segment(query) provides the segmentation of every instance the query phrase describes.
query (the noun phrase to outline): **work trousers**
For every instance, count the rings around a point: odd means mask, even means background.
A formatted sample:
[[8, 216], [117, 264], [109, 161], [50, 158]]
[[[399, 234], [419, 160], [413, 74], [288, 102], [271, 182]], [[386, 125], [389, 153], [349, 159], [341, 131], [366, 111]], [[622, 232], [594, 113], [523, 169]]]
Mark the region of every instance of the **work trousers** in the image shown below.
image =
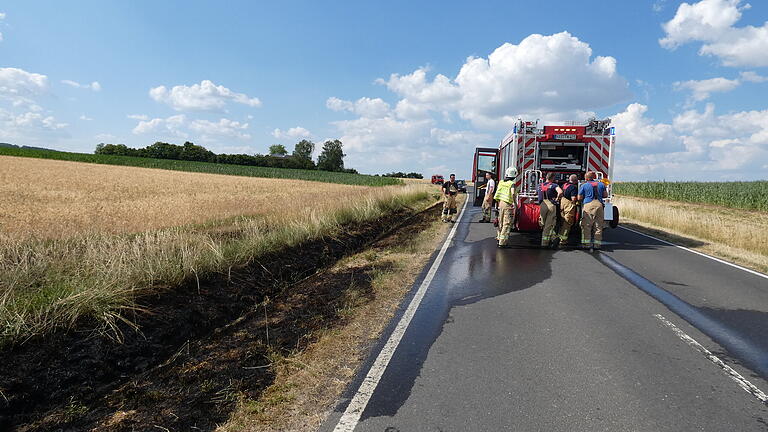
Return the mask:
[[571, 228], [575, 221], [577, 207], [572, 201], [562, 198], [560, 206], [561, 224], [558, 236], [560, 239], [560, 245], [566, 245]]
[[595, 199], [583, 205], [583, 212], [581, 221], [582, 235], [582, 247], [589, 247], [592, 242], [595, 249], [601, 248], [602, 233], [604, 222], [604, 208], [602, 203], [599, 200]]
[[457, 213], [456, 195], [444, 194], [442, 221], [451, 220], [453, 214]]
[[483, 200], [482, 205], [482, 216], [483, 214], [482, 220], [486, 221], [490, 221], [492, 217], [493, 200], [489, 197], [487, 197]]
[[499, 218], [497, 230], [497, 238], [499, 247], [508, 245], [509, 235], [514, 223], [515, 213], [516, 208], [515, 204], [499, 201], [498, 209], [499, 213]]
[[557, 218], [558, 208], [552, 201], [545, 199], [540, 205], [540, 223], [542, 227], [542, 234], [541, 245], [545, 247], [548, 246], [555, 237], [555, 229]]

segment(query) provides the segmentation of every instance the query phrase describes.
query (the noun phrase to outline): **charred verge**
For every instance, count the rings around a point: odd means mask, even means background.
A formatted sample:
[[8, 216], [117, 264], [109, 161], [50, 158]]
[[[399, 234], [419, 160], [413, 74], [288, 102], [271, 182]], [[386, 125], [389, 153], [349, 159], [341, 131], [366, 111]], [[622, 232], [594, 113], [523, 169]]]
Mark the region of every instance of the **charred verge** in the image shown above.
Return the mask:
[[414, 216], [412, 211], [402, 210], [379, 220], [346, 227], [333, 235], [267, 254], [248, 266], [187, 284], [159, 295], [143, 297], [140, 302], [149, 312], [131, 317], [141, 330], [135, 331], [129, 324], [121, 324], [122, 344], [105, 335], [74, 331], [56, 333], [1, 352], [4, 367], [0, 371], [0, 430], [140, 430], [156, 428], [174, 430], [211, 430], [226, 419], [239, 399], [255, 400], [274, 379], [272, 363], [309, 342], [313, 330], [340, 321], [347, 288], [352, 286], [365, 288], [375, 268], [361, 267], [328, 276], [318, 271], [345, 256], [358, 251], [397, 228], [433, 217], [436, 211], [433, 207]]

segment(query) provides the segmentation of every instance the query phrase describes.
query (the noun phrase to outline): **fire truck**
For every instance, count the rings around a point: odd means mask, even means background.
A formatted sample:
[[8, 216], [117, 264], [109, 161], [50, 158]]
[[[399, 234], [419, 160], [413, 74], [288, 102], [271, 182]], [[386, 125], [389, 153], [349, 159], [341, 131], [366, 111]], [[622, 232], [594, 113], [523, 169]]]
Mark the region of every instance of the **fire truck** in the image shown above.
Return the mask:
[[587, 171], [596, 172], [596, 180], [605, 183], [608, 195], [605, 201], [605, 219], [612, 228], [618, 227], [619, 217], [618, 208], [612, 204], [612, 192], [611, 181], [614, 163], [615, 128], [610, 127], [610, 119], [598, 120], [594, 118], [582, 123], [565, 122], [561, 125], [547, 125], [539, 127], [538, 120], [533, 122], [518, 120], [511, 131], [502, 139], [499, 148], [476, 148], [472, 175], [476, 184], [474, 206], [481, 205], [485, 191], [485, 172], [491, 172], [498, 181], [508, 167], [513, 166], [517, 168], [518, 174], [514, 181], [518, 193], [516, 229], [520, 231], [540, 231], [539, 223], [538, 187], [549, 172], [555, 173], [556, 182], [562, 185], [571, 174], [577, 174], [581, 186]]

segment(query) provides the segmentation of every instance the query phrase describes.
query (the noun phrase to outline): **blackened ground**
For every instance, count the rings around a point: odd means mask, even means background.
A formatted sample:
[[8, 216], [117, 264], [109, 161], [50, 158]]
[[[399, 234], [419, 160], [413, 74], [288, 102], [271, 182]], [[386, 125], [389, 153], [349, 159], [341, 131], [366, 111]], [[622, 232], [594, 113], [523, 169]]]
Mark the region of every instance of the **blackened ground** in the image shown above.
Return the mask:
[[348, 228], [335, 236], [313, 241], [292, 249], [277, 252], [231, 274], [191, 283], [158, 296], [140, 299], [152, 313], [131, 317], [140, 325], [140, 334], [125, 325], [123, 343], [88, 332], [60, 333], [1, 352], [3, 363], [0, 376], [0, 430], [53, 430], [74, 431], [94, 429], [122, 431], [151, 429], [157, 427], [173, 430], [210, 430], [227, 419], [239, 398], [255, 400], [274, 378], [270, 362], [310, 343], [312, 331], [341, 322], [346, 290], [351, 286], [370, 292], [371, 273], [383, 270], [369, 265], [334, 274], [325, 274], [319, 270], [362, 248], [385, 235], [398, 235], [393, 229], [411, 231], [437, 218], [437, 206], [413, 216], [408, 210], [385, 219]]

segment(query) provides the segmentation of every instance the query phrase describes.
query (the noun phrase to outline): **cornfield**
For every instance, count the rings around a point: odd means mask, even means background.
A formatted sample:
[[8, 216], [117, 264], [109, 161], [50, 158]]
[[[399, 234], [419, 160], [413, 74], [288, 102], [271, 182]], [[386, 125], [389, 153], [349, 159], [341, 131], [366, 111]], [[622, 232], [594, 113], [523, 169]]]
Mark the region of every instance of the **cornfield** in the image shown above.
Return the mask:
[[249, 166], [190, 161], [159, 159], [123, 156], [62, 152], [46, 150], [10, 148], [0, 147], [0, 155], [36, 158], [100, 164], [139, 167], [192, 172], [254, 177], [292, 179], [365, 186], [381, 186], [402, 184], [401, 180], [393, 178], [348, 173], [308, 170]]
[[618, 195], [686, 202], [709, 204], [733, 208], [752, 210], [768, 211], [768, 181], [753, 181], [751, 182], [625, 182], [615, 183], [613, 191]]

